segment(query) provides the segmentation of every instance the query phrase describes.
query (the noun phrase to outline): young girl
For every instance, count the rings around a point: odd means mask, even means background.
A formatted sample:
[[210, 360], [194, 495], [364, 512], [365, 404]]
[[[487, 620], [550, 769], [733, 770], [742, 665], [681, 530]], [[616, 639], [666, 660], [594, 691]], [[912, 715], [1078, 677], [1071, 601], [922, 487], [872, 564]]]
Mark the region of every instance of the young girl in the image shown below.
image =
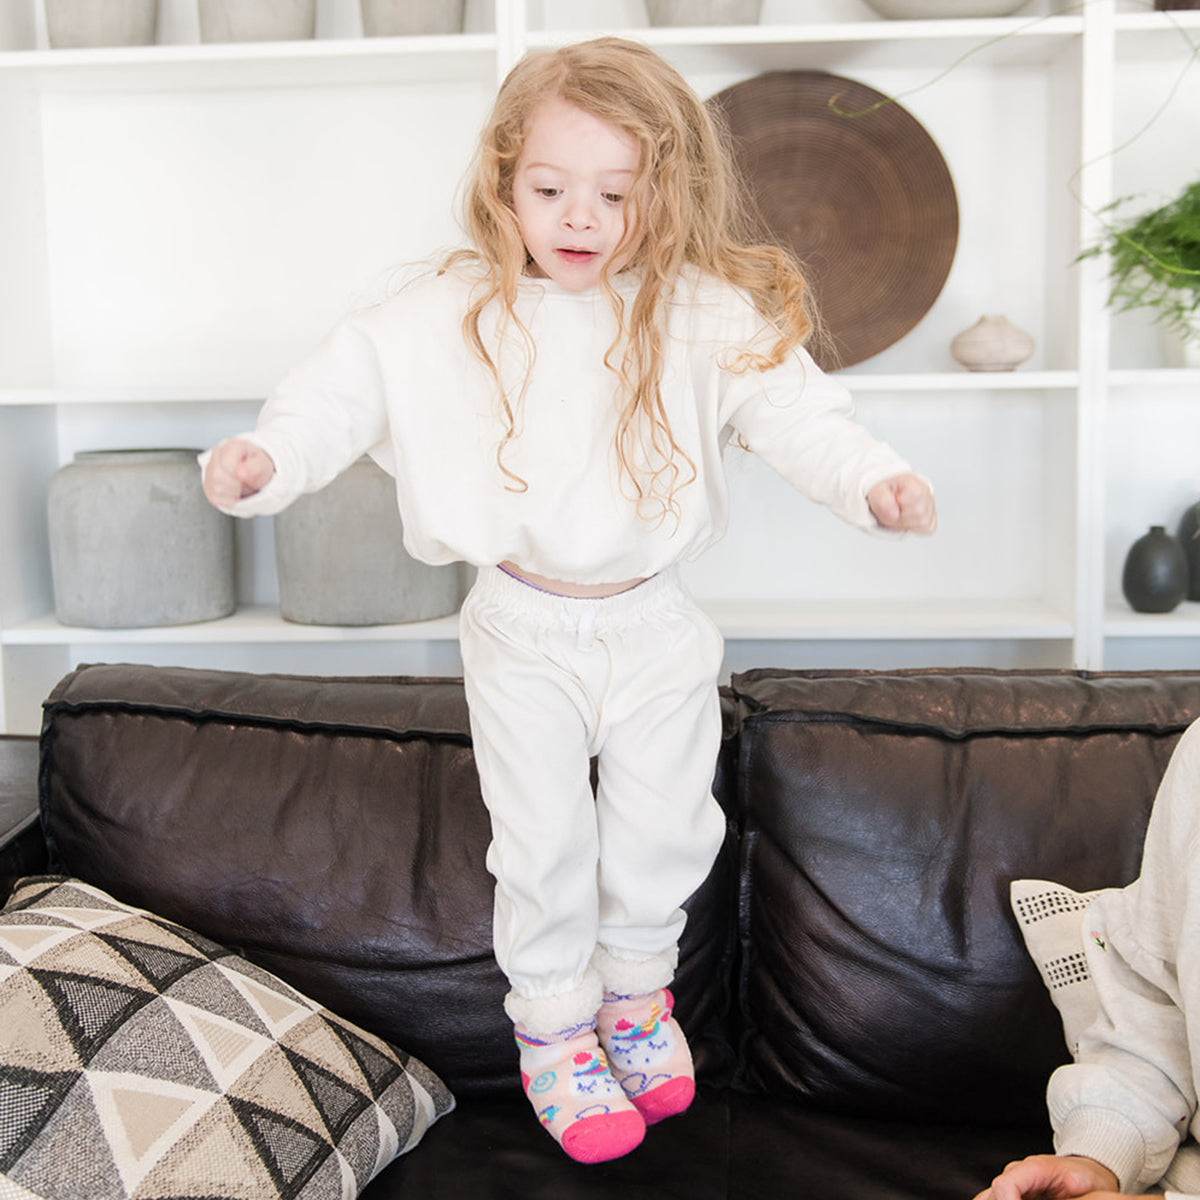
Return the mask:
[[[479, 573], [461, 612], [461, 649], [477, 766], [494, 833], [487, 863], [496, 880], [494, 935], [527, 1094], [544, 1126], [574, 1159], [594, 1163], [629, 1152], [650, 1124], [686, 1109], [694, 1093], [692, 1061], [669, 994], [687, 897], [706, 879], [726, 826], [711, 789], [721, 730], [717, 688], [723, 641], [681, 586], [676, 570], [724, 534], [728, 499], [721, 454], [732, 437], [760, 455], [804, 493], [860, 527], [932, 532], [936, 516], [929, 486], [854, 421], [847, 392], [820, 372], [800, 344], [811, 332], [801, 275], [782, 251], [738, 240], [727, 159], [706, 109], [671, 66], [641, 45], [606, 38], [526, 57], [505, 80], [482, 138], [465, 205], [470, 245], [378, 307], [351, 316], [269, 396], [255, 431], [222, 443], [201, 460], [211, 502], [238, 516], [277, 512], [302, 493], [321, 488], [366, 451], [394, 474], [408, 552], [430, 564], [467, 560]], [[590, 787], [590, 757], [598, 757], [598, 789]]]

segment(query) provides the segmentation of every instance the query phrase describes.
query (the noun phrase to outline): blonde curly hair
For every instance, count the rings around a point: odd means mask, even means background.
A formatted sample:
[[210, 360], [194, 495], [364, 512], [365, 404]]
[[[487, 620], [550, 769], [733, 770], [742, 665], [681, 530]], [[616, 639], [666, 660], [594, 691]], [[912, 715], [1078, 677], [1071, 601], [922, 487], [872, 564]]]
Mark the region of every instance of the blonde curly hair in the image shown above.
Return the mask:
[[671, 296], [681, 269], [687, 264], [745, 291], [777, 339], [768, 349], [741, 347], [726, 363], [733, 371], [762, 370], [779, 363], [814, 331], [804, 278], [793, 257], [752, 234], [742, 190], [736, 180], [725, 134], [715, 118], [674, 68], [646, 46], [625, 39], [606, 37], [526, 55], [505, 78], [483, 132], [464, 196], [464, 224], [473, 248], [452, 253], [442, 265], [443, 271], [469, 265], [480, 280], [462, 324], [466, 344], [496, 379], [506, 428], [496, 458], [513, 489], [524, 490], [527, 484], [504, 465], [504, 449], [518, 435], [524, 385], [510, 397], [480, 331], [480, 314], [497, 299], [501, 306], [501, 329], [515, 327], [524, 344], [528, 375], [537, 351], [515, 312], [518, 285], [529, 259], [512, 206], [514, 174], [530, 118], [545, 101], [562, 100], [621, 130], [638, 144], [639, 166], [626, 198], [627, 228], [611, 259], [627, 257], [625, 269], [637, 272], [641, 283], [629, 309], [604, 272], [599, 282], [617, 317], [619, 333], [604, 360], [619, 382], [622, 404], [614, 446], [623, 484], [629, 483], [640, 513], [658, 518], [676, 512], [675, 492], [695, 478], [695, 465], [676, 442], [659, 392], [664, 353], [663, 305]]

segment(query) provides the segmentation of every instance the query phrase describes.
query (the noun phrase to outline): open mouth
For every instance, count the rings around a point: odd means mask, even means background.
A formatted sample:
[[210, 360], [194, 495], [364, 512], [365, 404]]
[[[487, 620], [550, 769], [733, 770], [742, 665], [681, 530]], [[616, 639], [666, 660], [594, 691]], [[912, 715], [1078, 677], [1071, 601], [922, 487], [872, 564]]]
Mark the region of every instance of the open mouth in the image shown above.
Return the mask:
[[590, 261], [595, 257], [597, 252], [572, 248], [560, 248], [556, 250], [556, 254], [565, 261], [571, 263], [582, 263]]

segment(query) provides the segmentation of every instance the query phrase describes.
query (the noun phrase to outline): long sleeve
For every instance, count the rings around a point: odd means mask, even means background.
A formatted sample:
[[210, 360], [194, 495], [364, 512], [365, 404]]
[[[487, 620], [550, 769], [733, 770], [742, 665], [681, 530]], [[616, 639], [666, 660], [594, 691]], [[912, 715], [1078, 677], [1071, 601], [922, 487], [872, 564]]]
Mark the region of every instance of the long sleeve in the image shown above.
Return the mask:
[[842, 384], [821, 372], [805, 351], [796, 349], [792, 365], [753, 375], [735, 385], [740, 401], [730, 421], [748, 447], [807, 498], [824, 505], [841, 518], [862, 529], [878, 528], [866, 503], [867, 492], [879, 482], [912, 470], [908, 462], [855, 421], [851, 396]]
[[[365, 453], [387, 455], [387, 407], [375, 347], [366, 332], [364, 318], [350, 317], [341, 322], [310, 356], [290, 371], [273, 391], [260, 411], [256, 429], [236, 436], [253, 443], [269, 454], [275, 465], [275, 474], [266, 487], [225, 510], [235, 516], [269, 515], [280, 511], [302, 494], [322, 488]], [[202, 468], [207, 461], [207, 454], [201, 457]]]
[[1131, 886], [1102, 894], [1085, 914], [1083, 930], [1090, 971], [1095, 982], [1100, 1006], [1098, 1017], [1081, 1038], [1077, 1063], [1060, 1068], [1051, 1079], [1048, 1100], [1058, 1153], [1087, 1155], [1102, 1162], [1117, 1174], [1123, 1191], [1139, 1193], [1162, 1178], [1190, 1130], [1197, 1111], [1196, 1074], [1200, 1035], [1188, 1031], [1200, 1015], [1200, 725], [1194, 724], [1180, 741], [1160, 787], [1147, 833], [1141, 875]]
[[[856, 421], [852, 397], [843, 383], [822, 371], [804, 348], [797, 346], [779, 365], [764, 371], [725, 369], [721, 401], [722, 419], [750, 449], [807, 498], [825, 506], [847, 522], [865, 530], [879, 529], [866, 503], [867, 492], [879, 482], [913, 470], [907, 461]], [[732, 291], [726, 293], [725, 310], [729, 315], [724, 334], [727, 346], [750, 348], [765, 352], [775, 339], [747, 297]], [[722, 362], [729, 359], [728, 349], [720, 355]]]

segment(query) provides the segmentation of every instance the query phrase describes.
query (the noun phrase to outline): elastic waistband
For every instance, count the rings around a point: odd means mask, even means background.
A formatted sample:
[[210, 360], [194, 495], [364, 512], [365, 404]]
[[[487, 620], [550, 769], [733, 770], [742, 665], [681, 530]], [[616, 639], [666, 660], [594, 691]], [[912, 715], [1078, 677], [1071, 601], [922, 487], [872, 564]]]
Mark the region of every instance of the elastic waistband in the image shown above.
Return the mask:
[[691, 602], [674, 567], [668, 568], [631, 588], [611, 596], [592, 598], [567, 597], [543, 590], [520, 579], [497, 567], [480, 567], [471, 594], [479, 600], [495, 604], [528, 618], [561, 624], [563, 619], [596, 621], [602, 619], [607, 623], [619, 624], [635, 620], [644, 615], [681, 602], [690, 606]]

